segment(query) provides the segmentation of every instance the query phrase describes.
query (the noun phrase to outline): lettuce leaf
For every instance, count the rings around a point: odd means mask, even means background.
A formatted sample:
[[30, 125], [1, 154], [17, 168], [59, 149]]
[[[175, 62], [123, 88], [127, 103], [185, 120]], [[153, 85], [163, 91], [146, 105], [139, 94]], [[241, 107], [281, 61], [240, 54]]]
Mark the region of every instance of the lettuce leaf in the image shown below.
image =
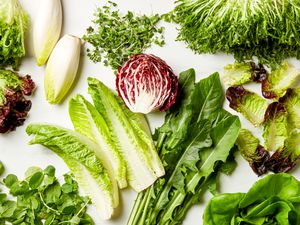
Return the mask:
[[300, 195], [300, 182], [292, 176], [288, 174], [280, 173], [282, 174], [277, 174], [269, 175], [255, 183], [247, 193], [228, 193], [217, 195], [210, 200], [205, 209], [203, 216], [203, 225], [230, 224], [236, 225], [241, 224], [270, 224], [295, 225], [300, 223], [300, 207], [299, 203]]
[[70, 100], [69, 105], [69, 113], [76, 132], [80, 133], [96, 143], [99, 147], [95, 153], [112, 175], [112, 177], [116, 178], [121, 189], [127, 186], [126, 175], [126, 167], [125, 163], [117, 149], [114, 143], [111, 139], [109, 129], [103, 117], [99, 113], [93, 105], [89, 102], [81, 95], [77, 95]]
[[267, 109], [268, 105], [267, 101], [255, 93], [247, 90], [242, 86], [232, 86], [234, 87], [229, 87], [226, 92], [226, 97], [230, 103], [230, 107], [240, 113], [255, 126], [259, 126], [260, 125], [264, 122], [264, 118], [265, 112]]
[[283, 148], [285, 139], [288, 137], [289, 133], [289, 129], [287, 119], [287, 112], [284, 107], [283, 104], [276, 102], [270, 104], [266, 111], [263, 132], [264, 144], [267, 150], [270, 151], [275, 151]]
[[1, 0], [0, 3], [0, 67], [12, 66], [15, 70], [19, 66], [20, 60], [25, 54], [25, 34], [29, 18], [26, 12], [22, 8], [18, 0]]
[[152, 184], [158, 177], [163, 176], [165, 172], [154, 145], [148, 125], [143, 115], [132, 113], [114, 93], [100, 81], [94, 78], [88, 78], [89, 92], [91, 94], [95, 107], [107, 123], [111, 137], [122, 157], [125, 161], [127, 165], [127, 178], [130, 186], [138, 192], [143, 190]]
[[300, 74], [300, 70], [296, 68], [292, 65], [286, 61], [280, 65], [277, 69], [268, 74], [266, 79], [262, 82], [262, 93], [265, 98], [272, 99], [278, 99], [283, 96], [286, 92], [287, 89], [291, 87], [299, 76]]
[[231, 86], [236, 85], [241, 85], [247, 83], [251, 81], [260, 82], [267, 76], [267, 72], [261, 64], [257, 65], [253, 62], [236, 62], [233, 64], [229, 64], [224, 67], [224, 72], [223, 79], [224, 83]]
[[244, 159], [246, 159], [249, 163], [254, 172], [259, 175], [262, 175], [269, 171], [265, 164], [269, 158], [270, 156], [268, 151], [266, 151], [264, 147], [260, 145], [259, 140], [259, 139], [254, 136], [253, 135], [249, 130], [245, 129], [241, 129], [239, 135], [237, 139], [236, 144], [240, 152]]
[[[106, 207], [111, 208], [115, 208], [119, 202], [119, 196], [117, 184], [114, 178], [109, 174], [95, 154], [96, 150], [98, 146], [87, 138], [70, 130], [61, 127], [45, 124], [31, 124], [27, 127], [26, 131], [28, 135], [35, 135], [30, 142], [30, 144], [40, 144], [48, 148], [59, 155], [63, 157], [67, 164], [74, 165], [69, 168], [74, 171], [78, 168], [82, 168], [81, 174], [77, 174], [76, 176], [81, 177], [86, 176], [86, 182], [93, 180], [93, 185], [90, 186], [91, 192], [94, 192], [93, 188], [97, 187], [97, 191], [102, 192], [98, 194], [105, 196], [106, 202]], [[91, 195], [92, 200], [96, 202], [103, 199]], [[98, 209], [104, 214], [104, 217], [110, 218], [112, 214], [106, 215], [102, 210], [102, 206]], [[104, 203], [94, 203], [97, 205], [101, 205]], [[109, 213], [113, 211], [107, 209]]]
[[279, 102], [283, 103], [284, 106], [288, 113], [288, 119], [289, 125], [291, 129], [296, 128], [300, 129], [300, 89], [298, 88], [294, 88], [296, 89], [288, 89], [286, 93], [283, 97], [279, 99]]

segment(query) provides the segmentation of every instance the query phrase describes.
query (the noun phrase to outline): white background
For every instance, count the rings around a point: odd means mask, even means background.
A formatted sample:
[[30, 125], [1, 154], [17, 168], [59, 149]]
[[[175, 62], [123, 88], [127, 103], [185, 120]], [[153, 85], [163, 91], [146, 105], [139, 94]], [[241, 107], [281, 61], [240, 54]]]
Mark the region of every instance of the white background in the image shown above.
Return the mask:
[[[6, 173], [14, 173], [21, 177], [26, 169], [31, 166], [39, 166], [43, 168], [50, 164], [54, 165], [57, 169], [57, 175], [60, 176], [69, 171], [62, 160], [50, 151], [40, 146], [28, 146], [29, 137], [25, 133], [26, 125], [32, 122], [44, 122], [56, 124], [70, 128], [72, 127], [68, 114], [68, 101], [70, 97], [77, 93], [81, 93], [88, 98], [86, 77], [93, 76], [99, 79], [113, 89], [115, 76], [109, 68], [104, 67], [101, 63], [95, 64], [91, 62], [82, 51], [81, 63], [78, 75], [78, 80], [75, 86], [70, 92], [63, 104], [59, 105], [49, 105], [45, 100], [43, 87], [44, 67], [37, 67], [35, 61], [32, 56], [32, 40], [31, 29], [30, 27], [27, 36], [27, 56], [23, 61], [19, 71], [23, 74], [30, 74], [38, 86], [35, 93], [31, 99], [33, 104], [29, 117], [24, 126], [20, 127], [15, 131], [4, 135], [0, 135], [0, 160], [2, 160], [7, 168]], [[160, 57], [166, 61], [173, 69], [178, 74], [182, 71], [192, 67], [196, 69], [198, 79], [204, 78], [210, 74], [217, 71], [221, 73], [225, 65], [234, 61], [232, 56], [227, 56], [222, 54], [216, 55], [196, 55], [190, 50], [186, 48], [184, 43], [175, 41], [177, 34], [176, 25], [164, 24], [166, 28], [165, 36], [167, 44], [162, 48], [154, 46], [146, 51]], [[96, 7], [105, 4], [105, 0], [62, 0], [64, 11], [64, 24], [62, 34], [69, 34], [76, 35], [80, 37], [85, 33], [85, 29], [90, 26], [94, 11]], [[221, 176], [220, 189], [221, 192], [246, 192], [258, 178], [252, 171], [246, 162], [238, 155], [238, 166], [231, 176]], [[173, 9], [173, 1], [169, 0], [157, 1], [159, 0], [114, 0], [119, 4], [119, 8], [124, 12], [131, 9], [137, 13], [145, 13], [149, 15], [153, 13], [165, 13]], [[127, 222], [136, 194], [133, 190], [128, 189], [121, 192], [122, 198], [119, 215], [110, 221], [102, 221], [97, 217], [97, 213], [92, 206], [90, 212], [94, 219], [96, 224], [124, 225]], [[193, 207], [189, 212], [184, 222], [185, 225], [202, 225], [202, 215], [205, 204], [211, 196], [208, 192], [199, 205]], [[41, 0], [21, 0], [22, 5], [29, 12], [32, 22]], [[163, 122], [163, 113], [152, 113], [148, 117], [152, 130]], [[261, 132], [260, 128], [254, 129], [252, 125], [241, 117], [243, 126], [252, 130], [256, 135], [260, 136]], [[293, 174], [300, 180], [300, 171], [298, 167]], [[257, 91], [261, 90], [257, 84], [250, 87]], [[228, 109], [228, 102], [224, 102], [224, 107]], [[296, 65], [299, 64], [294, 60], [290, 60]]]

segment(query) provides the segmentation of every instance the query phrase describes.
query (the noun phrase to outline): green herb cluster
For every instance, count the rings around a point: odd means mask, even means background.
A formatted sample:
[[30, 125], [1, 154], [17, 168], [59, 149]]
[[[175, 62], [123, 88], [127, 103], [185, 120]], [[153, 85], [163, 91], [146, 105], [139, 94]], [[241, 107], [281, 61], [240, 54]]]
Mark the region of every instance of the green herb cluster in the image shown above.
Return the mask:
[[97, 9], [95, 13], [95, 18], [93, 21], [94, 25], [88, 28], [86, 33], [83, 38], [86, 41], [90, 43], [93, 47], [87, 50], [89, 58], [94, 62], [99, 62], [103, 61], [104, 65], [112, 67], [113, 69], [117, 69], [134, 54], [142, 53], [146, 49], [150, 47], [152, 43], [162, 46], [165, 44], [163, 35], [164, 27], [158, 27], [157, 25], [161, 18], [158, 14], [149, 17], [145, 15], [138, 16], [129, 10], [125, 15], [121, 15], [120, 11], [116, 8], [118, 4], [109, 1], [107, 6]]
[[[14, 224], [27, 225], [25, 224], [42, 225], [73, 224], [71, 225], [81, 224], [92, 225], [94, 223], [90, 216], [86, 213], [87, 206], [90, 202], [89, 198], [80, 196], [78, 190], [78, 185], [71, 175], [67, 174], [64, 175], [64, 183], [61, 185], [55, 175], [55, 169], [53, 166], [49, 166], [43, 170], [37, 167], [31, 167], [26, 171], [24, 180], [18, 180], [17, 175], [10, 174], [3, 179], [3, 183], [9, 191], [10, 196], [0, 191], [0, 224], [4, 225], [8, 222]], [[17, 200], [10, 200], [13, 196]]]
[[267, 225], [296, 225], [300, 224], [300, 206], [299, 202], [300, 194], [300, 182], [292, 176], [287, 174], [278, 174], [274, 175], [270, 175], [256, 182], [247, 193], [227, 193], [214, 196], [207, 205], [203, 217], [203, 225], [217, 225], [224, 224], [237, 225], [244, 224]]
[[233, 171], [236, 165], [232, 154], [234, 150], [234, 144], [239, 133], [240, 127], [240, 122], [238, 117], [232, 115], [223, 109], [224, 96], [218, 73], [213, 74], [207, 78], [195, 84], [195, 72], [192, 68], [180, 74], [179, 81], [179, 95], [176, 103], [170, 109], [167, 113], [164, 124], [155, 132], [154, 138], [157, 142], [157, 148], [166, 170], [166, 175], [158, 180], [149, 188], [145, 191], [139, 194], [136, 201], [129, 220], [128, 225], [154, 225], [181, 224], [189, 208], [194, 204], [199, 203], [204, 192], [208, 190], [215, 193], [217, 190], [217, 183], [220, 172], [228, 174]]
[[213, 53], [224, 52], [229, 54], [233, 53], [236, 59], [240, 61], [253, 58], [253, 56], [257, 56], [260, 62], [267, 65], [276, 66], [284, 59], [290, 57], [295, 57], [300, 58], [300, 37], [299, 33], [300, 25], [300, 1], [290, 0], [233, 0], [229, 1], [225, 0], [177, 0], [175, 11], [175, 21], [181, 25], [180, 31], [178, 39], [186, 42], [189, 48], [198, 53]]

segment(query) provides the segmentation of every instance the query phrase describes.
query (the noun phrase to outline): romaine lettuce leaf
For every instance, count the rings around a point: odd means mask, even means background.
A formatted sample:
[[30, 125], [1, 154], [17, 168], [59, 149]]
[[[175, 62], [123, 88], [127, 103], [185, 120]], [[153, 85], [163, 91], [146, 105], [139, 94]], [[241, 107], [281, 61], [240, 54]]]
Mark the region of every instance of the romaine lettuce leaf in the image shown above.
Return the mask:
[[88, 168], [75, 159], [70, 157], [64, 153], [56, 152], [64, 161], [67, 165], [71, 172], [75, 177], [77, 182], [84, 191], [90, 198], [92, 202], [96, 207], [100, 216], [102, 220], [110, 219], [113, 214], [114, 208], [112, 200], [110, 194], [103, 191], [107, 187], [103, 186], [102, 177], [96, 172]]
[[296, 89], [288, 89], [286, 93], [283, 97], [279, 99], [279, 102], [283, 103], [284, 106], [288, 113], [288, 120], [290, 128], [296, 128], [300, 129], [300, 89], [298, 88], [294, 88]]
[[287, 119], [287, 112], [284, 107], [283, 104], [276, 102], [270, 104], [266, 111], [265, 116], [264, 127], [263, 131], [264, 145], [268, 151], [276, 151], [283, 148], [285, 139], [289, 136], [289, 131]]
[[291, 87], [291, 86], [296, 80], [299, 76], [300, 74], [300, 70], [296, 68], [292, 65], [286, 61], [275, 70], [268, 74], [266, 79], [262, 82], [262, 93], [265, 98], [272, 99], [278, 99], [283, 96], [286, 92], [287, 89]]
[[108, 125], [111, 137], [121, 155], [124, 159], [127, 165], [127, 175], [128, 181], [131, 187], [138, 192], [142, 191], [149, 186], [159, 177], [164, 175], [164, 169], [156, 150], [148, 127], [144, 117], [139, 114], [135, 114], [129, 111], [121, 101], [111, 90], [98, 80], [94, 78], [88, 78], [89, 90], [96, 108], [103, 117]]
[[259, 126], [260, 125], [264, 122], [264, 118], [265, 112], [267, 109], [268, 105], [267, 101], [255, 93], [247, 90], [242, 86], [232, 86], [234, 87], [229, 87], [226, 92], [226, 96], [228, 100], [230, 103], [230, 107], [240, 113], [255, 126]]
[[28, 135], [35, 135], [30, 142], [30, 144], [40, 144], [48, 148], [59, 155], [62, 154], [66, 155], [67, 157], [75, 160], [85, 166], [89, 171], [93, 171], [92, 177], [97, 173], [97, 183], [102, 194], [106, 196], [107, 199], [110, 199], [112, 207], [116, 207], [119, 202], [119, 196], [117, 183], [115, 179], [109, 174], [95, 154], [96, 150], [98, 146], [87, 138], [79, 134], [67, 129], [61, 127], [45, 124], [31, 124], [27, 127], [26, 131]]
[[112, 141], [109, 129], [104, 119], [92, 104], [86, 100], [83, 96], [77, 95], [70, 100], [69, 105], [69, 114], [76, 132], [80, 133], [95, 142], [99, 147], [95, 153], [104, 165], [117, 180], [120, 188], [124, 188], [127, 186], [126, 175], [126, 167], [125, 163], [117, 149]]

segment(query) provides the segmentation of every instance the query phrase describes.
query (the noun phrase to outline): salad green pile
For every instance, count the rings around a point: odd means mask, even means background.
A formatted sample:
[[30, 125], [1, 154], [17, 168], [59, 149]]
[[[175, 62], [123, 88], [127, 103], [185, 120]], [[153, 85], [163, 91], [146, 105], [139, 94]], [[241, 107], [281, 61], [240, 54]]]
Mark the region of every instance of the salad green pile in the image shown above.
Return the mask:
[[300, 58], [300, 38], [299, 34], [300, 24], [300, 2], [295, 0], [233, 0], [229, 1], [225, 0], [177, 0], [174, 12], [175, 21], [181, 25], [179, 32], [178, 39], [186, 42], [189, 48], [198, 53], [214, 53], [223, 52], [233, 54], [238, 61], [249, 60], [256, 56], [262, 64], [277, 66], [280, 62], [289, 57], [295, 57]]
[[103, 62], [105, 66], [109, 66], [115, 70], [122, 66], [130, 57], [136, 54], [143, 53], [144, 50], [150, 47], [152, 43], [162, 46], [165, 44], [163, 35], [164, 27], [159, 27], [158, 24], [161, 18], [158, 14], [149, 17], [145, 15], [139, 16], [135, 15], [133, 12], [129, 11], [125, 15], [121, 15], [120, 11], [116, 8], [118, 4], [108, 1], [108, 4], [102, 8], [97, 8], [94, 14], [95, 18], [93, 21], [94, 25], [88, 28], [86, 33], [83, 37], [83, 39], [91, 44], [93, 48], [88, 48], [87, 54], [93, 62]]
[[26, 224], [43, 225], [74, 224], [72, 225], [80, 224], [93, 225], [94, 223], [91, 217], [86, 213], [87, 207], [90, 203], [90, 199], [79, 195], [77, 182], [73, 178], [71, 174], [64, 174], [64, 182], [61, 184], [55, 174], [55, 168], [52, 166], [48, 166], [43, 170], [37, 167], [30, 167], [25, 173], [25, 180], [19, 180], [16, 175], [12, 174], [7, 175], [3, 180], [3, 183], [9, 191], [9, 195], [0, 190], [0, 224], [4, 225], [8, 223], [24, 225]]
[[[300, 116], [299, 112], [300, 93], [299, 88], [290, 88], [297, 83], [297, 80], [300, 76], [300, 70], [287, 62], [284, 62], [270, 73], [261, 68], [262, 73], [255, 73], [256, 80], [251, 78], [253, 77], [249, 71], [251, 68], [248, 63], [241, 63], [229, 65], [225, 67], [225, 79], [229, 85], [240, 84], [238, 85], [229, 87], [226, 92], [226, 97], [230, 103], [230, 107], [240, 113], [255, 126], [263, 126], [263, 130], [264, 148], [259, 142], [249, 131], [244, 130], [239, 136], [237, 143], [240, 151], [244, 157], [249, 163], [256, 174], [261, 175], [269, 171], [276, 172], [287, 172], [294, 168], [300, 157], [300, 152], [296, 149], [300, 143], [298, 138], [299, 134], [299, 126]], [[249, 82], [251, 80], [261, 83], [262, 97], [255, 93], [245, 89], [242, 84]], [[276, 100], [270, 104], [263, 97]], [[269, 152], [275, 152], [272, 156]], [[239, 73], [239, 77], [234, 75]]]
[[15, 70], [19, 66], [20, 60], [25, 54], [25, 34], [29, 19], [27, 14], [22, 8], [18, 0], [0, 0], [0, 67], [12, 66]]
[[222, 172], [229, 174], [235, 167], [235, 162], [232, 157], [233, 147], [240, 130], [240, 122], [238, 117], [230, 114], [222, 108], [224, 97], [218, 73], [214, 73], [207, 78], [195, 83], [195, 72], [192, 68], [180, 74], [179, 81], [179, 96], [175, 105], [171, 107], [166, 116], [164, 124], [156, 130], [154, 138], [157, 142], [157, 149], [165, 167], [166, 173], [164, 177], [160, 178], [149, 188], [145, 191], [139, 194], [129, 218], [128, 225], [181, 224], [189, 208], [194, 204], [199, 203], [203, 193], [208, 189], [215, 192], [218, 175]]
[[207, 205], [203, 217], [203, 225], [215, 225], [226, 224], [237, 225], [244, 224], [267, 225], [296, 225], [300, 224], [300, 205], [299, 201], [300, 197], [300, 182], [290, 175], [282, 173], [282, 174], [269, 175], [266, 177], [256, 182], [247, 193], [227, 193], [214, 196]]

